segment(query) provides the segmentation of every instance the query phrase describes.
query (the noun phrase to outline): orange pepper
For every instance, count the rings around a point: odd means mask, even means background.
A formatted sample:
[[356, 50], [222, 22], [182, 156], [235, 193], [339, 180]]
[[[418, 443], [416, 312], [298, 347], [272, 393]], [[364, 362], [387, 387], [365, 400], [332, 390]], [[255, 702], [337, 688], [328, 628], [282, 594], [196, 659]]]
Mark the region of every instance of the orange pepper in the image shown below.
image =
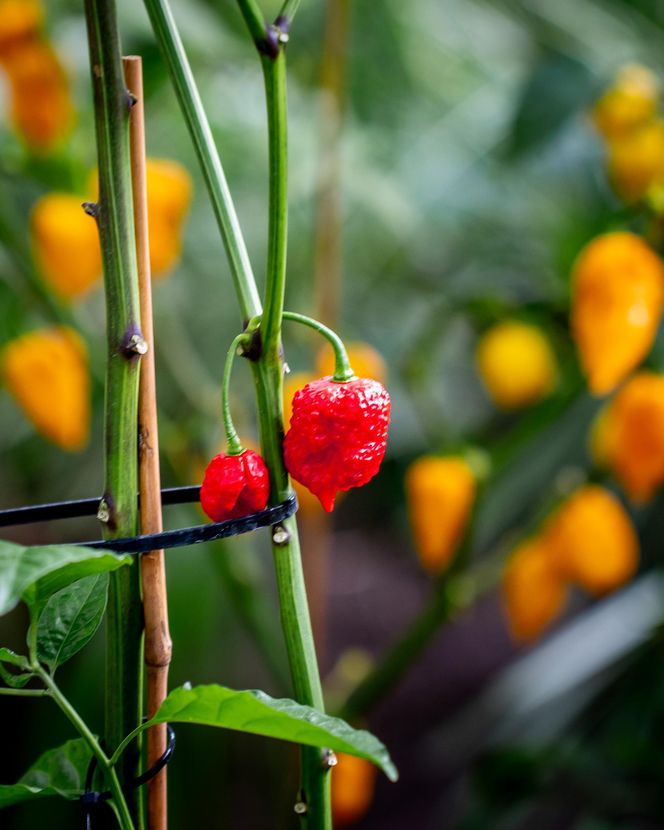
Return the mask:
[[4, 61], [9, 52], [19, 46], [25, 41], [37, 35], [43, 25], [44, 17], [42, 4], [36, 0], [0, 0], [0, 63]]
[[84, 447], [88, 439], [90, 417], [89, 382], [87, 351], [82, 340], [76, 332], [66, 327], [55, 327], [29, 332], [9, 342], [0, 352], [0, 372], [8, 390], [40, 434], [53, 443], [68, 451], [77, 451]]
[[33, 38], [7, 54], [3, 62], [8, 77], [11, 95], [10, 114], [13, 125], [29, 147], [38, 152], [49, 152], [64, 138], [71, 128], [74, 118], [74, 109], [70, 94], [68, 79], [54, 50], [45, 40]]
[[556, 360], [548, 340], [538, 327], [515, 320], [509, 320], [495, 325], [482, 336], [477, 347], [476, 364], [484, 385], [493, 402], [502, 409], [516, 409], [536, 403], [551, 392], [555, 384], [557, 376]]
[[376, 768], [372, 763], [356, 756], [341, 753], [337, 753], [337, 764], [331, 770], [331, 798], [333, 822], [335, 828], [345, 827], [353, 824], [360, 820], [367, 812], [373, 800], [375, 788]]
[[596, 435], [593, 454], [596, 460], [610, 468], [633, 502], [641, 503], [648, 501], [664, 480], [664, 376], [648, 371], [641, 371], [635, 375], [624, 385], [599, 418], [598, 425], [593, 428]]
[[444, 457], [424, 456], [413, 462], [406, 472], [405, 486], [408, 509], [417, 555], [423, 567], [432, 574], [440, 573], [448, 567], [467, 527], [476, 493], [476, 478], [467, 461], [461, 457], [453, 456]]
[[82, 199], [71, 194], [49, 193], [38, 200], [32, 208], [30, 219], [30, 230], [35, 257], [45, 279], [55, 292], [63, 298], [71, 299], [83, 296], [98, 282], [102, 272], [102, 263], [97, 224], [93, 218], [85, 214], [81, 206]]
[[[187, 169], [174, 160], [152, 158], [148, 158], [146, 165], [147, 202], [150, 245], [150, 262], [152, 277], [160, 278], [166, 275], [176, 264], [181, 254], [182, 244], [182, 230], [192, 197], [192, 181]], [[95, 200], [99, 198], [98, 171], [93, 169], [88, 181], [88, 186]]]
[[613, 232], [596, 237], [580, 253], [574, 265], [572, 277], [572, 294], [571, 327], [590, 391], [599, 396], [609, 392], [633, 370], [647, 354], [653, 343], [661, 317], [664, 298], [664, 270], [660, 258], [640, 237], [628, 232]]
[[180, 258], [182, 245], [182, 229], [192, 197], [192, 183], [190, 175], [184, 167], [175, 161], [163, 159], [147, 159], [147, 191], [151, 268], [153, 276], [160, 277], [170, 271]]
[[606, 139], [611, 140], [630, 132], [635, 128], [653, 119], [656, 115], [660, 90], [660, 84], [655, 74], [646, 67], [636, 64], [629, 64], [620, 68], [613, 83], [596, 103], [592, 112], [592, 119], [597, 129]]
[[637, 535], [627, 514], [619, 500], [606, 489], [596, 485], [589, 485], [581, 488], [565, 501], [548, 521], [543, 530], [544, 537], [556, 567], [561, 577], [581, 587], [592, 595], [601, 595], [616, 589], [629, 580], [635, 572], [638, 565], [639, 547]]
[[[367, 343], [361, 342], [348, 342], [346, 346], [351, 366], [358, 377], [375, 379], [384, 384], [387, 382], [387, 367], [383, 358], [377, 350]], [[316, 367], [320, 376], [333, 375], [335, 367], [333, 349], [326, 343], [318, 353], [316, 361]]]

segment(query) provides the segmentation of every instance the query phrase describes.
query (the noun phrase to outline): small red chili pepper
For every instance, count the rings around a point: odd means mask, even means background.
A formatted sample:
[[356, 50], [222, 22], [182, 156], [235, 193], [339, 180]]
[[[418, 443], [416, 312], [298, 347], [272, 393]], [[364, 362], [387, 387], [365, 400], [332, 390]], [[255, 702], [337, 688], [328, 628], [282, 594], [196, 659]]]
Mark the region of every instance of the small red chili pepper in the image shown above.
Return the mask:
[[290, 428], [284, 439], [284, 458], [286, 467], [293, 478], [302, 484], [318, 497], [326, 511], [331, 512], [337, 492], [364, 485], [377, 473], [385, 452], [390, 411], [390, 398], [384, 387], [376, 380], [357, 378], [342, 382], [326, 377], [309, 383], [296, 393], [293, 400]]
[[211, 460], [206, 469], [200, 495], [201, 506], [210, 519], [217, 521], [241, 517], [262, 510], [266, 507], [270, 490], [268, 470], [262, 457], [254, 451], [246, 449], [240, 453], [232, 455], [222, 453], [217, 455]]

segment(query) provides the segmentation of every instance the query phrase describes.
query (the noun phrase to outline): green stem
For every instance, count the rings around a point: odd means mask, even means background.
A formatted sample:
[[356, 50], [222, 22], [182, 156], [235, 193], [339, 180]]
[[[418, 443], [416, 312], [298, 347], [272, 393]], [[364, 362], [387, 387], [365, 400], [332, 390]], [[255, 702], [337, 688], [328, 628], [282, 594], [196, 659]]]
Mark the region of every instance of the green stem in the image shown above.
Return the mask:
[[223, 375], [221, 396], [222, 398], [222, 412], [227, 443], [228, 454], [233, 455], [240, 455], [244, 450], [233, 422], [230, 410], [229, 392], [230, 382], [234, 360], [238, 350], [247, 338], [247, 334], [243, 332], [235, 337], [227, 353]]
[[284, 311], [283, 315], [283, 319], [299, 323], [309, 327], [316, 331], [328, 340], [334, 350], [335, 360], [335, 371], [333, 377], [334, 382], [346, 382], [356, 377], [351, 367], [346, 349], [342, 340], [333, 330], [316, 320], [295, 312]]
[[181, 108], [197, 153], [229, 261], [231, 272], [243, 317], [247, 319], [261, 313], [261, 305], [246, 247], [220, 159], [190, 66], [167, 0], [144, 0], [156, 38], [170, 73]]
[[47, 688], [49, 694], [87, 744], [103, 772], [110, 790], [118, 819], [122, 830], [134, 830], [134, 824], [116, 772], [109, 759], [103, 751], [97, 740], [86, 724], [68, 700], [62, 693], [51, 676], [40, 667], [35, 671]]
[[48, 690], [44, 689], [32, 689], [6, 688], [2, 687], [0, 690], [0, 695], [26, 697], [42, 697], [49, 696]]
[[[137, 527], [137, 413], [140, 356], [146, 347], [141, 334], [128, 138], [130, 99], [124, 83], [114, 0], [85, 0], [95, 112], [100, 194], [98, 217], [104, 272], [108, 349], [105, 414], [105, 490], [99, 513], [107, 537], [135, 535]], [[106, 716], [105, 739], [113, 747], [140, 722], [142, 714], [142, 616], [139, 566], [137, 561], [130, 567], [111, 573], [107, 620], [106, 687]], [[121, 778], [126, 781], [137, 773], [141, 753], [138, 748], [124, 759]], [[140, 799], [134, 794], [130, 805], [135, 821], [142, 827]]]
[[[285, 51], [279, 29], [262, 27], [263, 37], [259, 39], [256, 19], [260, 13], [254, 0], [238, 0], [238, 4], [260, 54], [264, 78], [268, 123], [269, 169], [269, 219], [265, 307], [260, 326], [262, 351], [255, 372], [262, 451], [271, 475], [271, 501], [276, 504], [290, 493], [290, 483], [282, 458], [283, 418], [282, 406], [283, 366], [281, 339], [286, 273], [287, 231], [287, 116]], [[291, 517], [273, 535], [273, 553], [282, 624], [296, 700], [324, 711], [324, 703], [306, 594], [296, 521]], [[301, 777], [302, 826], [308, 830], [331, 830], [329, 769], [320, 750], [303, 747]]]
[[300, 0], [285, 0], [279, 13], [277, 19], [285, 21], [287, 27], [289, 28], [300, 4]]

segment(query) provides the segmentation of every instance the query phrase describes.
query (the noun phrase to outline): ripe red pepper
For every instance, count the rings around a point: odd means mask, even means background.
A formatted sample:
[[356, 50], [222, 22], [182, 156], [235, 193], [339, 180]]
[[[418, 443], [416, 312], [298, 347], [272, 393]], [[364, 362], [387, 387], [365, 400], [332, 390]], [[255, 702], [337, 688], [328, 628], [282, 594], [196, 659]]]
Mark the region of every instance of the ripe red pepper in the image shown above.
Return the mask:
[[222, 453], [217, 455], [211, 460], [206, 469], [200, 495], [201, 506], [210, 519], [217, 521], [241, 517], [264, 509], [267, 504], [270, 490], [268, 470], [262, 457], [254, 451], [245, 449], [242, 453], [231, 455]]
[[331, 512], [337, 492], [364, 485], [377, 473], [385, 452], [390, 411], [390, 398], [384, 387], [376, 380], [357, 378], [342, 382], [325, 377], [309, 383], [296, 393], [293, 400], [290, 427], [284, 439], [284, 458], [286, 467], [293, 478], [302, 484], [318, 497], [326, 511]]

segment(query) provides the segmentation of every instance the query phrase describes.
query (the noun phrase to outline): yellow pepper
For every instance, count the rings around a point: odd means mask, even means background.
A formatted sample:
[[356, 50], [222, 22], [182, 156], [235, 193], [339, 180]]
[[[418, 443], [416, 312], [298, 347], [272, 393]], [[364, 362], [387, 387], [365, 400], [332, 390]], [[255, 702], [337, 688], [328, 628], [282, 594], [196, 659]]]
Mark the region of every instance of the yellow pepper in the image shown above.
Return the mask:
[[542, 537], [536, 536], [519, 545], [509, 559], [503, 576], [502, 587], [502, 599], [511, 635], [518, 643], [526, 643], [539, 637], [563, 611], [567, 601], [567, 589], [564, 581], [556, 570], [549, 550]]
[[15, 129], [32, 150], [43, 153], [51, 151], [69, 132], [74, 120], [74, 108], [70, 93], [68, 80], [56, 53], [46, 41], [40, 38], [32, 38], [6, 54], [2, 62], [8, 77], [10, 92], [10, 117]]
[[592, 112], [592, 119], [599, 132], [608, 140], [614, 139], [653, 119], [656, 115], [660, 90], [660, 84], [655, 74], [646, 67], [636, 64], [629, 64], [620, 68], [613, 83], [595, 105]]
[[[150, 245], [150, 262], [152, 277], [164, 277], [174, 266], [180, 257], [182, 246], [182, 230], [192, 197], [192, 180], [187, 170], [175, 160], [148, 158], [146, 168], [147, 202]], [[98, 199], [98, 173], [95, 169], [89, 177], [88, 186], [94, 200]]]
[[548, 340], [539, 328], [519, 321], [512, 320], [497, 324], [483, 335], [477, 347], [476, 362], [479, 374], [490, 397], [497, 406], [504, 409], [515, 409], [536, 403], [550, 393], [556, 383], [557, 371], [556, 360]]
[[654, 185], [661, 182], [664, 177], [664, 120], [658, 119], [640, 126], [628, 133], [612, 140], [608, 146], [608, 166], [609, 176], [617, 192], [625, 201], [632, 202], [643, 198]]
[[332, 769], [331, 776], [331, 798], [333, 822], [335, 828], [345, 827], [353, 824], [360, 820], [367, 812], [373, 800], [375, 787], [376, 767], [367, 760], [352, 755], [337, 753], [337, 764]]
[[638, 566], [639, 548], [637, 535], [626, 512], [618, 499], [606, 489], [596, 485], [589, 485], [581, 488], [565, 501], [549, 520], [543, 530], [544, 537], [556, 567], [561, 577], [595, 595], [601, 595], [614, 590], [629, 580]]
[[77, 333], [65, 326], [29, 332], [8, 343], [0, 354], [0, 372], [8, 390], [40, 434], [63, 449], [73, 452], [82, 449], [88, 440], [90, 413], [88, 364], [85, 345]]
[[192, 194], [192, 183], [190, 175], [184, 167], [175, 161], [163, 159], [147, 159], [147, 185], [148, 217], [150, 240], [150, 257], [152, 274], [157, 277], [165, 275], [179, 261], [182, 245], [182, 227], [190, 205]]
[[610, 468], [633, 502], [642, 503], [649, 500], [664, 481], [664, 376], [648, 371], [640, 371], [624, 385], [599, 418], [596, 440], [593, 448], [595, 460]]
[[607, 394], [625, 378], [644, 358], [652, 346], [661, 317], [664, 298], [664, 270], [660, 258], [640, 237], [628, 232], [613, 232], [596, 237], [580, 253], [573, 268], [572, 291], [571, 329], [590, 391], [597, 395]]
[[38, 34], [43, 24], [44, 17], [42, 4], [36, 0], [0, 0], [0, 64], [4, 60], [7, 54], [27, 40]]
[[408, 509], [417, 555], [424, 568], [435, 575], [447, 568], [466, 530], [476, 494], [476, 478], [468, 463], [462, 457], [450, 456], [446, 457], [424, 456], [412, 463], [406, 473], [405, 486]]
[[39, 199], [32, 209], [30, 219], [30, 232], [36, 260], [45, 279], [54, 291], [63, 298], [72, 299], [85, 295], [98, 281], [102, 272], [102, 265], [97, 223], [93, 218], [85, 214], [81, 206], [82, 199], [71, 194], [51, 193]]
[[[363, 342], [348, 342], [346, 346], [350, 362], [353, 369], [358, 377], [372, 378], [384, 384], [387, 382], [387, 367], [383, 358], [377, 350], [367, 343]], [[335, 367], [333, 349], [326, 343], [317, 355], [316, 366], [320, 376], [333, 375]]]

